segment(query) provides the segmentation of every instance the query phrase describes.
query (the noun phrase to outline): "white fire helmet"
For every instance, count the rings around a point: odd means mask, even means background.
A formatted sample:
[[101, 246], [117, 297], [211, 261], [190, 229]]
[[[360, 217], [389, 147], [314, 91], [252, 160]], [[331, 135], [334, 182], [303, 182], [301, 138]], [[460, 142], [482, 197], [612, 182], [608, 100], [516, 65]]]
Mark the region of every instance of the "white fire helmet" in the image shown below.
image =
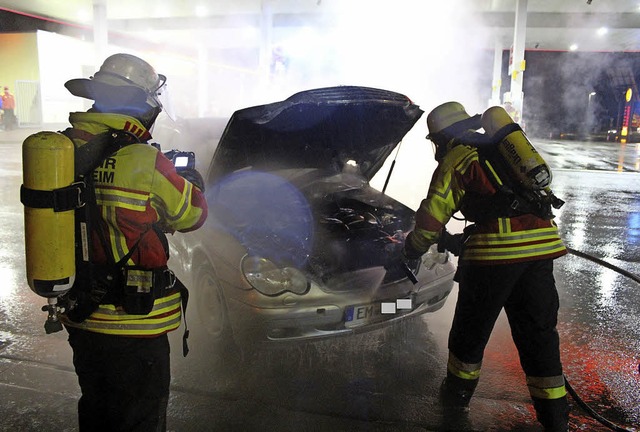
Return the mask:
[[427, 123], [429, 134], [436, 134], [461, 121], [468, 120], [471, 116], [466, 111], [462, 104], [452, 101], [440, 105], [432, 110], [427, 117]]
[[161, 95], [165, 92], [166, 88], [165, 84], [166, 80], [165, 76], [156, 72], [152, 66], [140, 58], [129, 54], [120, 53], [109, 56], [103, 63], [98, 71], [89, 79], [82, 78], [69, 80], [64, 85], [73, 95], [93, 100], [108, 100], [113, 104], [120, 102], [131, 104], [144, 102], [151, 108], [162, 109]]
[[434, 144], [434, 155], [436, 160], [440, 160], [450, 149], [451, 141], [454, 136], [463, 130], [456, 130], [458, 125], [465, 125], [472, 118], [466, 111], [463, 105], [458, 102], [453, 101], [442, 104], [433, 109], [427, 116], [428, 133], [427, 138]]

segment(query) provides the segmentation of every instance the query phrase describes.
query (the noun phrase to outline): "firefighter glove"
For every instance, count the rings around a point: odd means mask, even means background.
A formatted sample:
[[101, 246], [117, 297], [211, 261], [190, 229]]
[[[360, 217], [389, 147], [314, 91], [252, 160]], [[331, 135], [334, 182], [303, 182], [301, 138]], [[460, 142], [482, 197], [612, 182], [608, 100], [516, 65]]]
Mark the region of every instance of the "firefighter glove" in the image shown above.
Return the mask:
[[446, 250], [450, 252], [455, 256], [459, 256], [462, 250], [464, 239], [464, 233], [455, 234], [451, 234], [445, 229], [443, 229], [438, 243], [438, 252], [443, 252]]
[[402, 252], [402, 258], [405, 262], [409, 260], [415, 260], [420, 258], [424, 253], [415, 249], [412, 245], [410, 240], [411, 232], [406, 238]]

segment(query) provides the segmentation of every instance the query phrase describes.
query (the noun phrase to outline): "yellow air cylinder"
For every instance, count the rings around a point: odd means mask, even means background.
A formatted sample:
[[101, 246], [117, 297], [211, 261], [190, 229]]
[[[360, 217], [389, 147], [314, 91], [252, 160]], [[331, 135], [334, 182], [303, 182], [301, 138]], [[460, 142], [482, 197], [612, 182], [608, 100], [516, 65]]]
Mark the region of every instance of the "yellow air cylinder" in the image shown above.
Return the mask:
[[[29, 206], [29, 200], [25, 200], [24, 215], [26, 268], [29, 287], [38, 295], [50, 298], [57, 297], [70, 289], [75, 279], [75, 249], [74, 210], [56, 211], [52, 208], [35, 208]], [[45, 131], [31, 135], [23, 143], [22, 149], [23, 165], [23, 186], [26, 191], [49, 191], [68, 186], [74, 182], [74, 145], [67, 137], [59, 133]]]
[[[537, 151], [520, 128], [506, 129], [506, 134], [497, 145], [500, 153], [506, 162], [515, 178], [526, 188], [532, 190], [544, 190], [550, 186], [552, 179], [551, 170], [542, 157]], [[481, 122], [485, 132], [491, 136], [502, 135], [501, 130], [506, 127], [515, 123], [503, 107], [495, 106], [488, 109], [482, 114]]]

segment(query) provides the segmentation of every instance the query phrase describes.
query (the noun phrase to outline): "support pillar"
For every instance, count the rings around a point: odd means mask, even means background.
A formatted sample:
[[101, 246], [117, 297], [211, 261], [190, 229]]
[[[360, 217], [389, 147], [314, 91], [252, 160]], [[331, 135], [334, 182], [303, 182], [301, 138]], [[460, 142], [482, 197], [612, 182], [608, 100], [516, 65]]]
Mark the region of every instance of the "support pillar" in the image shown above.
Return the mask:
[[205, 44], [200, 42], [197, 47], [197, 51], [198, 55], [197, 60], [197, 80], [196, 85], [198, 90], [197, 97], [197, 113], [198, 117], [204, 117], [210, 114], [209, 81], [209, 76], [210, 72], [209, 67], [209, 52]]
[[525, 67], [525, 61], [524, 57], [526, 36], [527, 14], [527, 0], [517, 0], [515, 15], [514, 36], [509, 72], [511, 76], [511, 84], [509, 98], [505, 97], [505, 102], [511, 101], [517, 118], [513, 119], [518, 122], [522, 121], [523, 103], [524, 96], [523, 89], [523, 78]]
[[272, 56], [273, 40], [273, 15], [272, 0], [261, 0], [260, 38], [259, 65], [261, 82], [268, 85], [270, 74], [270, 65]]
[[108, 34], [107, 9], [106, 0], [93, 0], [93, 35], [96, 70], [102, 63], [107, 55], [108, 43]]
[[501, 94], [502, 62], [502, 53], [503, 49], [502, 44], [499, 40], [499, 38], [496, 38], [494, 49], [493, 79], [492, 80], [492, 92], [490, 100], [488, 102], [488, 107], [496, 106], [501, 104]]

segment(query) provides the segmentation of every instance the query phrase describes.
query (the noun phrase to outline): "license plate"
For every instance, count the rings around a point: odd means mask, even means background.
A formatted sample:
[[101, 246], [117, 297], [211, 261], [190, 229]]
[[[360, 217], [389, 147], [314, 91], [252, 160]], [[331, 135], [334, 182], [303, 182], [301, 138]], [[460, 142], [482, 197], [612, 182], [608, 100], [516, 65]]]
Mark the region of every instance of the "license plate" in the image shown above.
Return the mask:
[[345, 326], [349, 328], [365, 325], [380, 320], [383, 315], [392, 315], [405, 313], [413, 309], [414, 300], [413, 295], [409, 298], [396, 300], [396, 302], [379, 302], [362, 305], [356, 305], [347, 307], [345, 315]]

